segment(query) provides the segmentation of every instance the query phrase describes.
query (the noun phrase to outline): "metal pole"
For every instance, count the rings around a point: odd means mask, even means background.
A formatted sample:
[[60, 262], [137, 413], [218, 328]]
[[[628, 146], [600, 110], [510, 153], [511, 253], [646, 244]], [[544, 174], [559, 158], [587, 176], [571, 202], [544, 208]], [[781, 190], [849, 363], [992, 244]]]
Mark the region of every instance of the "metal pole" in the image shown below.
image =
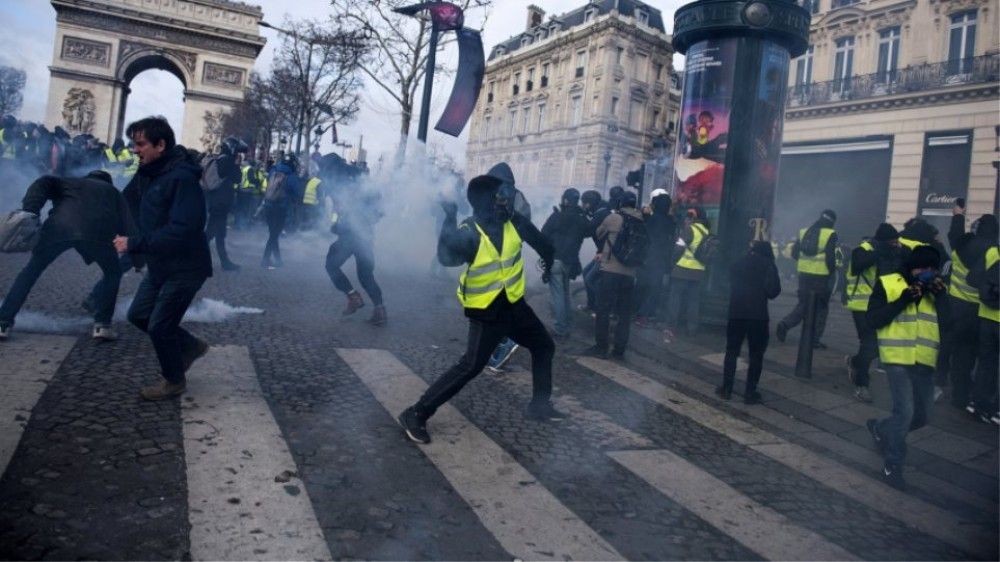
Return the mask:
[[429, 45], [429, 52], [427, 61], [420, 119], [418, 130], [418, 140], [426, 144], [428, 131], [429, 119], [429, 112], [431, 100], [433, 81], [436, 59], [436, 53], [438, 41], [438, 32], [431, 22], [432, 27]]
[[807, 301], [806, 312], [802, 327], [798, 350], [795, 372], [795, 376], [802, 378], [811, 378], [812, 375], [811, 370], [812, 364], [815, 334], [817, 300], [818, 296], [814, 291], [807, 292]]
[[308, 52], [304, 80], [302, 106], [300, 109], [300, 117], [298, 125], [298, 129], [296, 135], [296, 147], [295, 151], [296, 155], [300, 155], [302, 136], [303, 138], [303, 129], [306, 125], [306, 119], [307, 109], [311, 95], [309, 83], [310, 79], [312, 54], [314, 45], [314, 41], [308, 41]]

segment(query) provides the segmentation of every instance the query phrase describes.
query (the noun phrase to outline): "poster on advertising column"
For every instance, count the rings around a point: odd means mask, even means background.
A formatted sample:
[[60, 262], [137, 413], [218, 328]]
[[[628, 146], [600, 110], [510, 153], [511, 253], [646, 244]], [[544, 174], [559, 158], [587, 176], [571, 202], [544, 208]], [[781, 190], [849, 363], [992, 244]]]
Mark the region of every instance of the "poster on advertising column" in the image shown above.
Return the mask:
[[674, 167], [674, 199], [684, 205], [703, 206], [718, 206], [721, 200], [733, 93], [733, 87], [738, 38], [727, 38], [715, 40], [706, 40], [693, 45], [687, 53], [680, 128]]

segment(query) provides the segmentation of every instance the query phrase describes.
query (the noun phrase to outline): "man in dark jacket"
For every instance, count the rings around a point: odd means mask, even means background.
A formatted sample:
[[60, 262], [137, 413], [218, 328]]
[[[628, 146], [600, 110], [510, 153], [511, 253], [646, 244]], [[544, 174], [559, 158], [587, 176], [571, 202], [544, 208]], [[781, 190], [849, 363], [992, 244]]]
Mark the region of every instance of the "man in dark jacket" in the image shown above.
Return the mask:
[[664, 289], [664, 279], [673, 265], [673, 251], [677, 234], [676, 222], [671, 213], [672, 200], [665, 190], [659, 189], [652, 192], [647, 215], [644, 220], [650, 240], [650, 248], [645, 262], [637, 274], [636, 302], [638, 307], [636, 325], [645, 326], [651, 321], [655, 321], [659, 313]]
[[90, 173], [84, 178], [63, 178], [45, 175], [32, 183], [22, 201], [22, 209], [37, 216], [48, 201], [52, 201], [52, 208], [41, 229], [39, 241], [26, 265], [18, 275], [0, 307], [0, 339], [6, 339], [17, 314], [40, 275], [63, 252], [73, 248], [87, 264], [96, 261], [104, 274], [93, 290], [94, 318], [93, 339], [112, 340], [116, 337], [111, 328], [111, 324], [122, 272], [112, 241], [118, 235], [128, 235], [134, 230], [125, 200], [113, 186], [111, 176], [106, 172], [98, 170]]
[[590, 235], [590, 224], [579, 204], [580, 192], [573, 188], [564, 190], [560, 206], [555, 208], [543, 226], [541, 232], [550, 239], [555, 249], [555, 256], [549, 279], [550, 296], [554, 319], [554, 336], [558, 339], [564, 339], [570, 336], [571, 320], [570, 281], [578, 276], [582, 270], [579, 255], [583, 240]]
[[341, 269], [350, 257], [354, 256], [358, 281], [373, 303], [374, 311], [369, 321], [372, 325], [381, 326], [387, 322], [387, 316], [383, 300], [382, 291], [374, 276], [375, 262], [375, 225], [382, 217], [381, 200], [377, 192], [364, 191], [355, 188], [339, 190], [333, 197], [334, 207], [338, 220], [330, 230], [339, 237], [329, 248], [325, 264], [326, 270], [334, 286], [346, 296], [348, 303], [342, 315], [350, 315], [364, 306], [364, 300]]
[[757, 389], [763, 366], [763, 359], [769, 339], [769, 324], [768, 301], [777, 297], [781, 291], [780, 280], [770, 242], [754, 241], [747, 255], [736, 261], [731, 267], [730, 295], [727, 332], [727, 343], [723, 371], [723, 383], [715, 390], [719, 396], [728, 401], [731, 397], [734, 381], [736, 365], [744, 339], [748, 342], [749, 360], [744, 397], [745, 404], [755, 404], [760, 402], [761, 396]]
[[820, 217], [810, 227], [801, 229], [797, 240], [792, 250], [792, 257], [796, 260], [799, 280], [797, 306], [777, 324], [776, 335], [779, 341], [785, 342], [787, 331], [804, 321], [808, 306], [808, 299], [815, 294], [816, 302], [816, 314], [813, 347], [818, 348], [825, 348], [821, 341], [825, 329], [833, 283], [832, 278], [837, 274], [836, 251], [839, 241], [834, 227], [837, 217], [835, 211], [827, 209], [823, 211]]
[[179, 326], [180, 322], [201, 286], [212, 273], [211, 257], [204, 231], [206, 219], [205, 199], [199, 181], [201, 171], [199, 165], [182, 146], [176, 145], [173, 131], [164, 117], [149, 117], [130, 124], [127, 133], [140, 160], [140, 167], [125, 191], [126, 199], [134, 205], [139, 234], [129, 237], [117, 237], [114, 242], [118, 252], [144, 256], [147, 264], [147, 273], [137, 290], [128, 314], [129, 321], [150, 336], [162, 370], [163, 380], [160, 384], [143, 388], [140, 395], [147, 400], [162, 400], [183, 394], [185, 387], [185, 373], [193, 362], [208, 351], [208, 345]]
[[208, 216], [206, 231], [207, 240], [211, 242], [214, 238], [217, 253], [223, 270], [228, 271], [239, 271], [239, 266], [230, 260], [227, 252], [225, 243], [229, 216], [236, 198], [236, 189], [241, 180], [241, 174], [237, 159], [237, 153], [246, 153], [246, 145], [237, 139], [230, 137], [221, 143], [217, 164], [220, 184], [213, 189], [206, 191], [206, 197]]
[[460, 281], [458, 296], [469, 322], [469, 334], [466, 352], [457, 364], [436, 379], [415, 404], [402, 412], [398, 420], [411, 440], [421, 443], [431, 442], [425, 422], [444, 404], [482, 371], [498, 343], [508, 337], [529, 350], [532, 357], [533, 397], [526, 411], [526, 417], [538, 420], [555, 420], [563, 417], [551, 404], [554, 343], [547, 330], [524, 299], [525, 268], [521, 252], [522, 240], [536, 250], [548, 269], [553, 261], [554, 250], [550, 242], [524, 217], [510, 210], [506, 196], [499, 191], [501, 180], [488, 176], [479, 176], [469, 183], [468, 196], [474, 215], [456, 225], [456, 207], [454, 203], [443, 203], [446, 217], [438, 243], [438, 256], [444, 266], [452, 267], [467, 264]]
[[583, 269], [583, 278], [587, 300], [586, 309], [591, 311], [595, 309], [596, 300], [597, 282], [600, 273], [599, 260], [601, 241], [597, 239], [596, 230], [607, 216], [611, 213], [611, 209], [597, 190], [588, 190], [581, 195], [581, 206], [589, 221], [589, 231], [596, 250], [595, 256]]

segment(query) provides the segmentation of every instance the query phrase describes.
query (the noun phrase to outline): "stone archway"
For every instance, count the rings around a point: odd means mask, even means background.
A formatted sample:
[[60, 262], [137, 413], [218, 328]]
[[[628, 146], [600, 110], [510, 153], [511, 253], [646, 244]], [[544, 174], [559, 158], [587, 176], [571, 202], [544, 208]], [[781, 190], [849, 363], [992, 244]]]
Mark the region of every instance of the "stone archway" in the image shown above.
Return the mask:
[[229, 109], [242, 100], [253, 64], [265, 41], [259, 34], [258, 25], [262, 17], [261, 8], [227, 0], [50, 0], [57, 14], [57, 27], [48, 103], [47, 126], [63, 126], [72, 134], [89, 133], [108, 143], [121, 135], [130, 82], [141, 72], [151, 69], [165, 70], [177, 76], [183, 85], [185, 109], [181, 145], [202, 149], [206, 113]]

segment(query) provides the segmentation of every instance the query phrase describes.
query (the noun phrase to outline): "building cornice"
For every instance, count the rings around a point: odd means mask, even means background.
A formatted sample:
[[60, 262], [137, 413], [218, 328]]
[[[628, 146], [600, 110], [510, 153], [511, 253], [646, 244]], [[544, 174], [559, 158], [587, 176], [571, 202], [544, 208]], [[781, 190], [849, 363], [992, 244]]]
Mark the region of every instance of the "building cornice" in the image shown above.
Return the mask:
[[82, 81], [119, 86], [124, 86], [125, 83], [115, 78], [106, 75], [71, 69], [49, 66], [51, 76], [58, 77], [70, 80]]
[[1000, 85], [990, 84], [960, 89], [953, 88], [922, 92], [916, 95], [902, 95], [812, 106], [805, 106], [786, 110], [785, 116], [787, 120], [811, 119], [850, 114], [896, 110], [927, 106], [984, 101], [1000, 98]]

